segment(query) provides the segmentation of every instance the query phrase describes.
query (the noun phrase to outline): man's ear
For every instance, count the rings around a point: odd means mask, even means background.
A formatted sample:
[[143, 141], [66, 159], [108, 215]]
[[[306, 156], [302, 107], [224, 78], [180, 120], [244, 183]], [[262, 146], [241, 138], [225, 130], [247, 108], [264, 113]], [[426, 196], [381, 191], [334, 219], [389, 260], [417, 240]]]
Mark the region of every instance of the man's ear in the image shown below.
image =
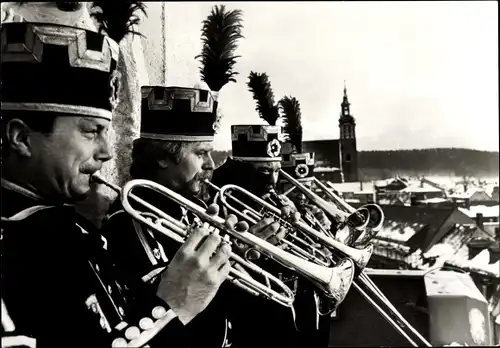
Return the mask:
[[31, 142], [30, 135], [31, 131], [29, 127], [25, 123], [25, 122], [19, 119], [11, 119], [6, 126], [5, 134], [8, 142], [7, 146], [9, 146], [12, 151], [17, 153], [21, 156], [26, 157], [31, 157]]
[[169, 165], [169, 161], [167, 159], [161, 158], [163, 159], [158, 159], [157, 162], [158, 167], [162, 168], [160, 169], [166, 169]]

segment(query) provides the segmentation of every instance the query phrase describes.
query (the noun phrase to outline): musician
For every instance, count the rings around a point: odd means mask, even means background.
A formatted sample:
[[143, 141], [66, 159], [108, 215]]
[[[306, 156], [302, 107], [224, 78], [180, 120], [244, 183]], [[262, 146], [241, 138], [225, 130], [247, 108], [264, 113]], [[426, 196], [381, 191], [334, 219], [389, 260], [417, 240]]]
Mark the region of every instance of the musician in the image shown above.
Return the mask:
[[[269, 79], [266, 73], [260, 73], [250, 72], [247, 84], [257, 104], [257, 110], [261, 119], [265, 121], [270, 125], [235, 125], [231, 126], [232, 144], [232, 155], [214, 172], [213, 183], [220, 187], [227, 184], [233, 184], [244, 188], [258, 196], [264, 196], [271, 191], [276, 191], [281, 167], [283, 145], [290, 145], [283, 142], [285, 138], [282, 127], [276, 125], [280, 117], [279, 112], [279, 106], [274, 103], [274, 96]], [[329, 345], [324, 333], [321, 338], [317, 334], [319, 326], [318, 305], [318, 299], [313, 288], [307, 280], [298, 278], [282, 269], [266, 263], [263, 267], [267, 269], [272, 269], [284, 278], [285, 283], [296, 290], [296, 294], [294, 306], [295, 312], [291, 314], [278, 306], [273, 311], [273, 315], [268, 315], [255, 330], [261, 332], [267, 332], [269, 337], [279, 346], [287, 347], [320, 347]], [[300, 126], [300, 107], [293, 120], [289, 118], [287, 124]], [[317, 218], [326, 225], [329, 221], [322, 212], [315, 211]], [[284, 196], [279, 196], [282, 201], [296, 210], [294, 204]], [[278, 231], [280, 241], [287, 232], [282, 228]], [[245, 200], [247, 204], [259, 211], [260, 207], [253, 205], [251, 201]], [[249, 347], [259, 343], [250, 339], [247, 343]], [[247, 321], [249, 327], [256, 319], [249, 317]], [[254, 300], [257, 308], [261, 305], [258, 300]], [[288, 341], [281, 340], [283, 336], [288, 336]], [[290, 136], [290, 126], [289, 130], [288, 139]], [[264, 260], [259, 260], [261, 265]], [[327, 335], [328, 331], [322, 330]], [[236, 251], [239, 245], [235, 245]], [[280, 323], [278, 328], [276, 323]]]
[[[287, 139], [283, 145], [283, 151], [281, 164], [282, 170], [298, 181], [310, 190], [314, 189], [313, 188], [315, 153], [303, 153], [302, 139], [303, 131], [301, 110], [299, 101], [295, 97], [285, 96], [279, 102], [285, 121], [284, 133]], [[310, 314], [310, 316], [316, 315], [315, 325], [309, 325], [312, 323], [301, 322], [303, 330], [301, 332], [303, 340], [308, 340], [313, 346], [320, 347], [327, 347], [329, 339], [330, 326], [331, 300], [314, 291], [314, 298], [316, 302], [316, 313]], [[305, 222], [316, 229], [318, 224], [327, 230], [331, 229], [331, 223], [321, 210], [315, 205], [311, 203], [303, 193], [296, 188], [292, 190], [292, 185], [285, 179], [281, 177], [278, 183], [279, 188], [279, 192], [287, 193], [293, 205], [297, 208]], [[305, 295], [299, 299], [305, 301], [310, 300], [310, 296]], [[301, 294], [309, 294], [313, 289], [308, 289]], [[326, 249], [322, 247], [321, 251], [328, 253]], [[302, 286], [308, 286], [305, 282]], [[314, 306], [309, 306], [306, 308], [311, 308]]]
[[118, 279], [108, 254], [103, 236], [83, 223], [71, 204], [85, 197], [89, 191], [89, 177], [112, 157], [106, 136], [113, 108], [118, 101], [116, 92], [120, 82], [116, 68], [118, 45], [108, 37], [88, 30], [68, 26], [24, 22], [20, 23], [3, 23], [1, 27], [2, 63], [2, 119], [2, 180], [1, 230], [2, 252], [2, 346], [55, 347], [65, 346], [82, 347], [126, 346], [129, 341], [133, 347], [155, 330], [159, 331], [148, 344], [152, 347], [170, 341], [172, 346], [182, 346], [186, 341], [184, 327], [207, 306], [228, 274], [230, 246], [204, 228], [193, 228], [191, 235], [162, 274], [157, 288], [144, 288], [141, 282], [124, 282]]

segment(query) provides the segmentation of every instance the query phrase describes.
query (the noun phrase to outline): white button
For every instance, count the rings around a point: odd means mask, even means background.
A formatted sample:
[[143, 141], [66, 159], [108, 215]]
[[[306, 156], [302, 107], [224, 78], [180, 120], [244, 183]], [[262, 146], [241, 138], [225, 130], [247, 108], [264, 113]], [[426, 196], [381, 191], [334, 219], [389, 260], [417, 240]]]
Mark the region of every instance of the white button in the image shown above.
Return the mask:
[[121, 338], [116, 338], [118, 339], [113, 340], [112, 345], [113, 348], [122, 348], [127, 347], [127, 341], [125, 339]]
[[146, 318], [142, 318], [139, 322], [139, 327], [143, 330], [147, 330], [151, 329], [154, 325], [154, 323], [152, 319], [150, 318], [144, 317]]
[[100, 269], [98, 265], [96, 264], [95, 268], [97, 272], [100, 272]]
[[122, 307], [118, 307], [119, 312], [123, 317], [125, 315], [124, 311]]
[[112, 292], [112, 287], [110, 286], [108, 286], [108, 291], [110, 295]]
[[166, 310], [165, 308], [161, 306], [156, 306], [152, 311], [152, 315], [154, 319], [159, 319], [166, 315]]
[[132, 340], [140, 336], [140, 331], [137, 327], [133, 326], [130, 326], [125, 332], [125, 336], [128, 340]]

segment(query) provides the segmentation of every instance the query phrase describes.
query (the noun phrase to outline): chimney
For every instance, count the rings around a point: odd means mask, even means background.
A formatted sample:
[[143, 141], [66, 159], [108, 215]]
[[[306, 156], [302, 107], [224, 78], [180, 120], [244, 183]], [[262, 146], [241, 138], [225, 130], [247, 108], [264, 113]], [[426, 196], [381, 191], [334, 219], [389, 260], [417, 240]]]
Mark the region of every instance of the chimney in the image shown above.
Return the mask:
[[499, 227], [496, 227], [495, 230], [495, 234], [497, 242], [499, 242], [500, 244], [500, 231]]
[[363, 183], [364, 182], [360, 181], [360, 190], [362, 193], [363, 189]]
[[477, 213], [476, 216], [476, 224], [479, 228], [484, 229], [483, 218], [483, 214], [481, 213]]
[[424, 186], [424, 182], [423, 177], [420, 181], [420, 187], [423, 188]]
[[471, 200], [467, 198], [464, 200], [465, 206], [465, 208], [468, 210], [470, 210], [471, 206], [470, 201]]

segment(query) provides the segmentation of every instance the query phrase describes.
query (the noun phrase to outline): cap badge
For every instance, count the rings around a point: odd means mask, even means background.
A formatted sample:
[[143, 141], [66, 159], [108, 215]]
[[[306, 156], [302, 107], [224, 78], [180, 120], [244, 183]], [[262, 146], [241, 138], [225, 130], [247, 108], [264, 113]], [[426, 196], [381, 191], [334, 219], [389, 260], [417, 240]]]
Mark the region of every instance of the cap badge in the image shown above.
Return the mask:
[[121, 74], [118, 70], [114, 70], [110, 77], [109, 81], [110, 91], [110, 97], [109, 99], [112, 109], [115, 109], [119, 102], [119, 92], [121, 81]]
[[269, 142], [268, 143], [266, 149], [267, 154], [271, 157], [277, 157], [280, 153], [281, 149], [281, 145], [279, 141], [276, 139], [274, 139]]
[[295, 167], [295, 174], [298, 176], [296, 177], [302, 178], [306, 177], [309, 173], [309, 169], [307, 165], [303, 163], [300, 164]]

